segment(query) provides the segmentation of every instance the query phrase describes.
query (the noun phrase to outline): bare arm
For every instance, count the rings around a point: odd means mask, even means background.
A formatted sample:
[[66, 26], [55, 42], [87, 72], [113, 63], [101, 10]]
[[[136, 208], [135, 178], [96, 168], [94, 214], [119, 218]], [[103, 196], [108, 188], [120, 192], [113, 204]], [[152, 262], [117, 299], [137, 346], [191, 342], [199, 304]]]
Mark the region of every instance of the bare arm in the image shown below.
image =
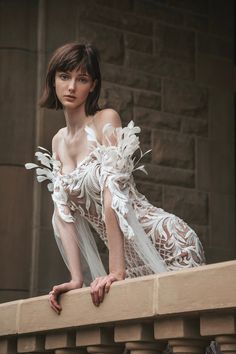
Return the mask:
[[[54, 217], [54, 221], [56, 225], [66, 256], [68, 260], [71, 277], [70, 282], [61, 284], [59, 285], [55, 285], [50, 293], [50, 305], [59, 315], [62, 309], [59, 303], [58, 298], [60, 294], [76, 288], [81, 288], [83, 284], [83, 278], [81, 266], [80, 251], [76, 241], [76, 231], [74, 223], [70, 223], [63, 221], [60, 217], [56, 206]], [[56, 155], [57, 158], [59, 158], [58, 153], [58, 149], [59, 139], [58, 134], [52, 139], [52, 150]]]
[[[103, 195], [104, 207], [105, 222], [107, 235], [108, 239], [109, 257], [109, 275], [95, 279], [91, 284], [91, 294], [93, 302], [97, 307], [103, 301], [105, 293], [109, 291], [111, 285], [113, 281], [121, 280], [125, 278], [125, 269], [124, 246], [124, 237], [118, 222], [114, 211], [111, 206], [112, 197], [110, 191], [108, 187], [104, 187]], [[104, 145], [106, 142], [103, 138], [101, 132], [103, 126], [107, 123], [111, 123], [115, 127], [121, 127], [121, 122], [118, 113], [113, 110], [107, 110], [103, 117], [99, 121], [100, 126], [99, 128], [101, 140]], [[115, 139], [111, 144], [116, 144]]]

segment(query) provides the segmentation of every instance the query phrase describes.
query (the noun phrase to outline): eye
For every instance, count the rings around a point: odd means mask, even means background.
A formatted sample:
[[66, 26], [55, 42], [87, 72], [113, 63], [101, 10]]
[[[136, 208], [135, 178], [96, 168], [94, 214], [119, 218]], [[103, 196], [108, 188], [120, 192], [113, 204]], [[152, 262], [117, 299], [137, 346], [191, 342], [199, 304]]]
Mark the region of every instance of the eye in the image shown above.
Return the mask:
[[83, 83], [87, 83], [88, 79], [87, 81], [87, 78], [81, 77], [80, 76], [79, 81]]
[[70, 76], [64, 73], [62, 73], [58, 76], [63, 80], [67, 80], [69, 77]]

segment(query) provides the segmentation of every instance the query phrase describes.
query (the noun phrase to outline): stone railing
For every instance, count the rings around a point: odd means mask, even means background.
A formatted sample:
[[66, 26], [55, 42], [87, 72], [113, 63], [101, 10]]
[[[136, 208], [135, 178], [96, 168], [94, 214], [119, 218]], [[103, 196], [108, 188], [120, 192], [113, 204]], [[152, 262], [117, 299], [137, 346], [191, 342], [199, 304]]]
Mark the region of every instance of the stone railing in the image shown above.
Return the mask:
[[148, 354], [161, 353], [169, 343], [174, 353], [203, 353], [212, 340], [216, 340], [222, 352], [236, 353], [236, 322], [235, 318], [236, 298], [236, 261], [229, 261], [186, 270], [122, 281], [113, 284], [103, 303], [97, 308], [92, 303], [88, 287], [62, 295], [61, 303], [64, 309], [59, 317], [49, 306], [48, 296], [43, 296], [0, 304], [0, 354], [27, 353], [39, 353], [43, 352], [59, 354], [90, 353], [123, 353], [125, 349], [134, 354]]

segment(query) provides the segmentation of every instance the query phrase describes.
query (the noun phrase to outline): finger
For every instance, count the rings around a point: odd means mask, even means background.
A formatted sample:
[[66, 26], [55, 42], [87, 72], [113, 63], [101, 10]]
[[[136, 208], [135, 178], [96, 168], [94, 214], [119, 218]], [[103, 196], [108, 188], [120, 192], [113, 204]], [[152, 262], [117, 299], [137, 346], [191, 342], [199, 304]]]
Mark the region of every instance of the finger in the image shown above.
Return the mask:
[[98, 295], [99, 303], [102, 303], [104, 298], [105, 292], [105, 284], [101, 283], [99, 288], [98, 291]]
[[53, 306], [55, 308], [59, 311], [63, 310], [62, 309], [62, 308], [58, 301], [56, 296], [52, 294], [50, 296], [50, 302]]
[[50, 301], [50, 306], [59, 316], [60, 312], [57, 308], [53, 303], [54, 302]]
[[110, 280], [108, 280], [105, 286], [105, 293], [108, 293], [110, 289], [110, 287], [112, 283], [112, 281]]

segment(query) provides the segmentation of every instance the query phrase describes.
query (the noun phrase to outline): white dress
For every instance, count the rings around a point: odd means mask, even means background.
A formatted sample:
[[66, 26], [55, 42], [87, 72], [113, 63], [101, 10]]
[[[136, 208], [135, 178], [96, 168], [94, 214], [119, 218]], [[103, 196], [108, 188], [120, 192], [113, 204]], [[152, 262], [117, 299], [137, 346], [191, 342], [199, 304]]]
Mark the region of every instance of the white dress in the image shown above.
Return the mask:
[[[104, 202], [103, 191], [106, 186], [111, 193], [112, 199], [111, 206], [115, 213], [119, 226], [123, 233], [124, 239], [126, 278], [140, 276], [167, 271], [189, 268], [205, 264], [204, 252], [200, 241], [193, 229], [178, 217], [159, 208], [154, 206], [137, 190], [132, 172], [139, 169], [145, 172], [144, 166], [138, 165], [140, 159], [144, 156], [139, 146], [140, 142], [137, 134], [142, 130], [131, 121], [125, 128], [115, 128], [109, 123], [104, 126], [103, 133], [106, 138], [106, 142], [103, 146], [98, 141], [94, 130], [90, 126], [85, 127], [90, 154], [71, 172], [62, 175], [61, 164], [51, 153], [42, 148], [35, 154], [42, 166], [30, 163], [25, 165], [27, 169], [36, 168], [38, 182], [49, 179], [48, 189], [52, 192], [52, 198], [60, 216], [64, 221], [75, 225], [77, 243], [90, 269], [92, 279], [105, 273], [90, 227], [95, 229], [104, 243], [108, 246], [104, 213]], [[54, 215], [52, 220], [56, 242], [68, 267], [68, 261], [60, 237]], [[137, 162], [134, 153], [139, 149], [141, 156]], [[116, 138], [116, 145], [111, 145], [111, 137]]]

